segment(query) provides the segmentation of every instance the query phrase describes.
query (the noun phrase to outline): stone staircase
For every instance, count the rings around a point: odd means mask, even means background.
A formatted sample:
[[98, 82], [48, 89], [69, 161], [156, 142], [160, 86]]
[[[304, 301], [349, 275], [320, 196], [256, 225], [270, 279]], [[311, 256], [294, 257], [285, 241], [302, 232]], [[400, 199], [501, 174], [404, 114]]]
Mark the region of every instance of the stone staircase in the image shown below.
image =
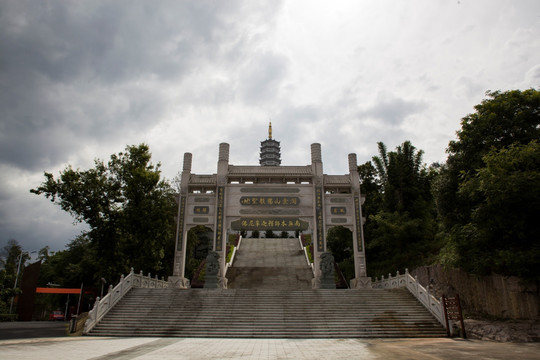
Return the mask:
[[265, 239], [255, 239], [247, 238], [242, 240], [241, 246], [234, 261], [233, 267], [229, 268], [226, 275], [229, 289], [279, 289], [286, 290], [311, 289], [312, 285], [313, 273], [311, 269], [307, 264], [304, 253], [300, 246], [298, 239], [277, 238]]
[[147, 289], [133, 288], [89, 334], [96, 336], [135, 336], [190, 337], [257, 338], [324, 338], [445, 337], [445, 330], [406, 289], [385, 290], [379, 289], [361, 290], [233, 290], [193, 289], [189, 290], [169, 289]]
[[228, 290], [204, 289], [152, 289], [134, 288], [90, 331], [89, 335], [100, 336], [211, 337], [236, 338], [367, 338], [404, 337], [445, 337], [445, 330], [437, 321], [406, 289], [324, 290], [311, 290], [312, 273], [296, 239], [244, 239], [233, 267], [228, 270], [229, 286]]

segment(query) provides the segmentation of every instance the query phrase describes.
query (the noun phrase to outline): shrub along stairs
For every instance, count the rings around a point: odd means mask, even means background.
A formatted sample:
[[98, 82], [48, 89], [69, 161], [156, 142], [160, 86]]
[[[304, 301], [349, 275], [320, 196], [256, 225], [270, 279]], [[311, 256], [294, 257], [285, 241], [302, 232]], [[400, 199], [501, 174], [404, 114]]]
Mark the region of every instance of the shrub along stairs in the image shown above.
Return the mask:
[[311, 270], [305, 263], [297, 239], [244, 239], [233, 268], [229, 269], [230, 288], [225, 290], [217, 289], [154, 289], [134, 288], [90, 331], [89, 335], [102, 336], [214, 337], [243, 338], [343, 338], [392, 337], [442, 337], [446, 335], [444, 328], [406, 289], [324, 290], [310, 290]]

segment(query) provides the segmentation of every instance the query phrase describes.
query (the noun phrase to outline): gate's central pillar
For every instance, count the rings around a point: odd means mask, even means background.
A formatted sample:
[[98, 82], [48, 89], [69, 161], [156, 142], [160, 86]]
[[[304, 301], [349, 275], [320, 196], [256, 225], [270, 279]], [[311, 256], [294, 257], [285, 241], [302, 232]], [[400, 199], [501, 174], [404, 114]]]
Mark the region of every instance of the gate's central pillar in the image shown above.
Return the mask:
[[229, 143], [221, 143], [219, 146], [219, 151], [217, 175], [217, 187], [216, 192], [217, 198], [215, 220], [215, 230], [214, 251], [219, 254], [219, 260], [218, 287], [227, 289], [227, 280], [224, 275], [225, 274], [226, 258], [226, 248], [227, 232], [225, 228], [226, 218], [225, 204], [227, 203], [227, 189], [229, 165]]
[[321, 146], [318, 142], [311, 145], [312, 177], [314, 199], [313, 204], [314, 227], [313, 231], [314, 241], [313, 247], [314, 251], [314, 272], [313, 287], [318, 289], [320, 282], [321, 275], [320, 266], [320, 256], [326, 249], [325, 235], [324, 208], [323, 169], [321, 150]]
[[358, 170], [357, 159], [356, 154], [349, 154], [349, 175], [351, 179], [351, 190], [353, 198], [354, 212], [354, 219], [353, 243], [355, 270], [355, 278], [351, 280], [350, 284], [352, 289], [371, 288], [371, 278], [366, 275], [366, 265], [365, 248], [363, 232], [363, 225], [364, 221], [362, 212], [363, 198], [360, 191], [360, 180]]
[[183, 168], [181, 176], [181, 186], [178, 198], [178, 204], [177, 223], [175, 249], [173, 271], [173, 275], [168, 277], [169, 287], [176, 288], [190, 288], [190, 281], [185, 277], [186, 241], [187, 239], [187, 234], [185, 230], [186, 204], [188, 193], [189, 180], [191, 173], [192, 157], [192, 153], [184, 153]]

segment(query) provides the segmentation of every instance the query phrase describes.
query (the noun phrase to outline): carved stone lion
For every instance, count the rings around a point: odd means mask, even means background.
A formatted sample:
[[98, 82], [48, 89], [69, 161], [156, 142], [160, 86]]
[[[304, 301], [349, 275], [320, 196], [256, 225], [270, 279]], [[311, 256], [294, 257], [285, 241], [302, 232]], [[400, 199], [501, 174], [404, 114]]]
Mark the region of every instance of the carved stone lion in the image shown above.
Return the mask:
[[216, 252], [212, 251], [208, 253], [208, 255], [206, 259], [206, 276], [217, 276], [217, 275], [219, 271], [219, 261], [220, 255]]
[[334, 258], [332, 254], [328, 252], [326, 252], [321, 254], [320, 268], [322, 275], [323, 278], [332, 277], [333, 279], [334, 267]]

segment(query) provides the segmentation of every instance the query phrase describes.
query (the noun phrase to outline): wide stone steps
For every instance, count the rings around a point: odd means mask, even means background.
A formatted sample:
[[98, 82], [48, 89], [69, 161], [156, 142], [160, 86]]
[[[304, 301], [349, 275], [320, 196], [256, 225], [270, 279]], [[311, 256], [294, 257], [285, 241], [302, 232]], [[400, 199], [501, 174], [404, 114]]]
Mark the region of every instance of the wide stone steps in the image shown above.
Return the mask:
[[225, 290], [193, 289], [189, 290], [167, 289], [132, 289], [90, 333], [90, 335], [109, 336], [211, 337], [260, 338], [338, 338], [371, 337], [437, 337], [446, 336], [443, 327], [405, 290], [267, 290], [247, 289]]

